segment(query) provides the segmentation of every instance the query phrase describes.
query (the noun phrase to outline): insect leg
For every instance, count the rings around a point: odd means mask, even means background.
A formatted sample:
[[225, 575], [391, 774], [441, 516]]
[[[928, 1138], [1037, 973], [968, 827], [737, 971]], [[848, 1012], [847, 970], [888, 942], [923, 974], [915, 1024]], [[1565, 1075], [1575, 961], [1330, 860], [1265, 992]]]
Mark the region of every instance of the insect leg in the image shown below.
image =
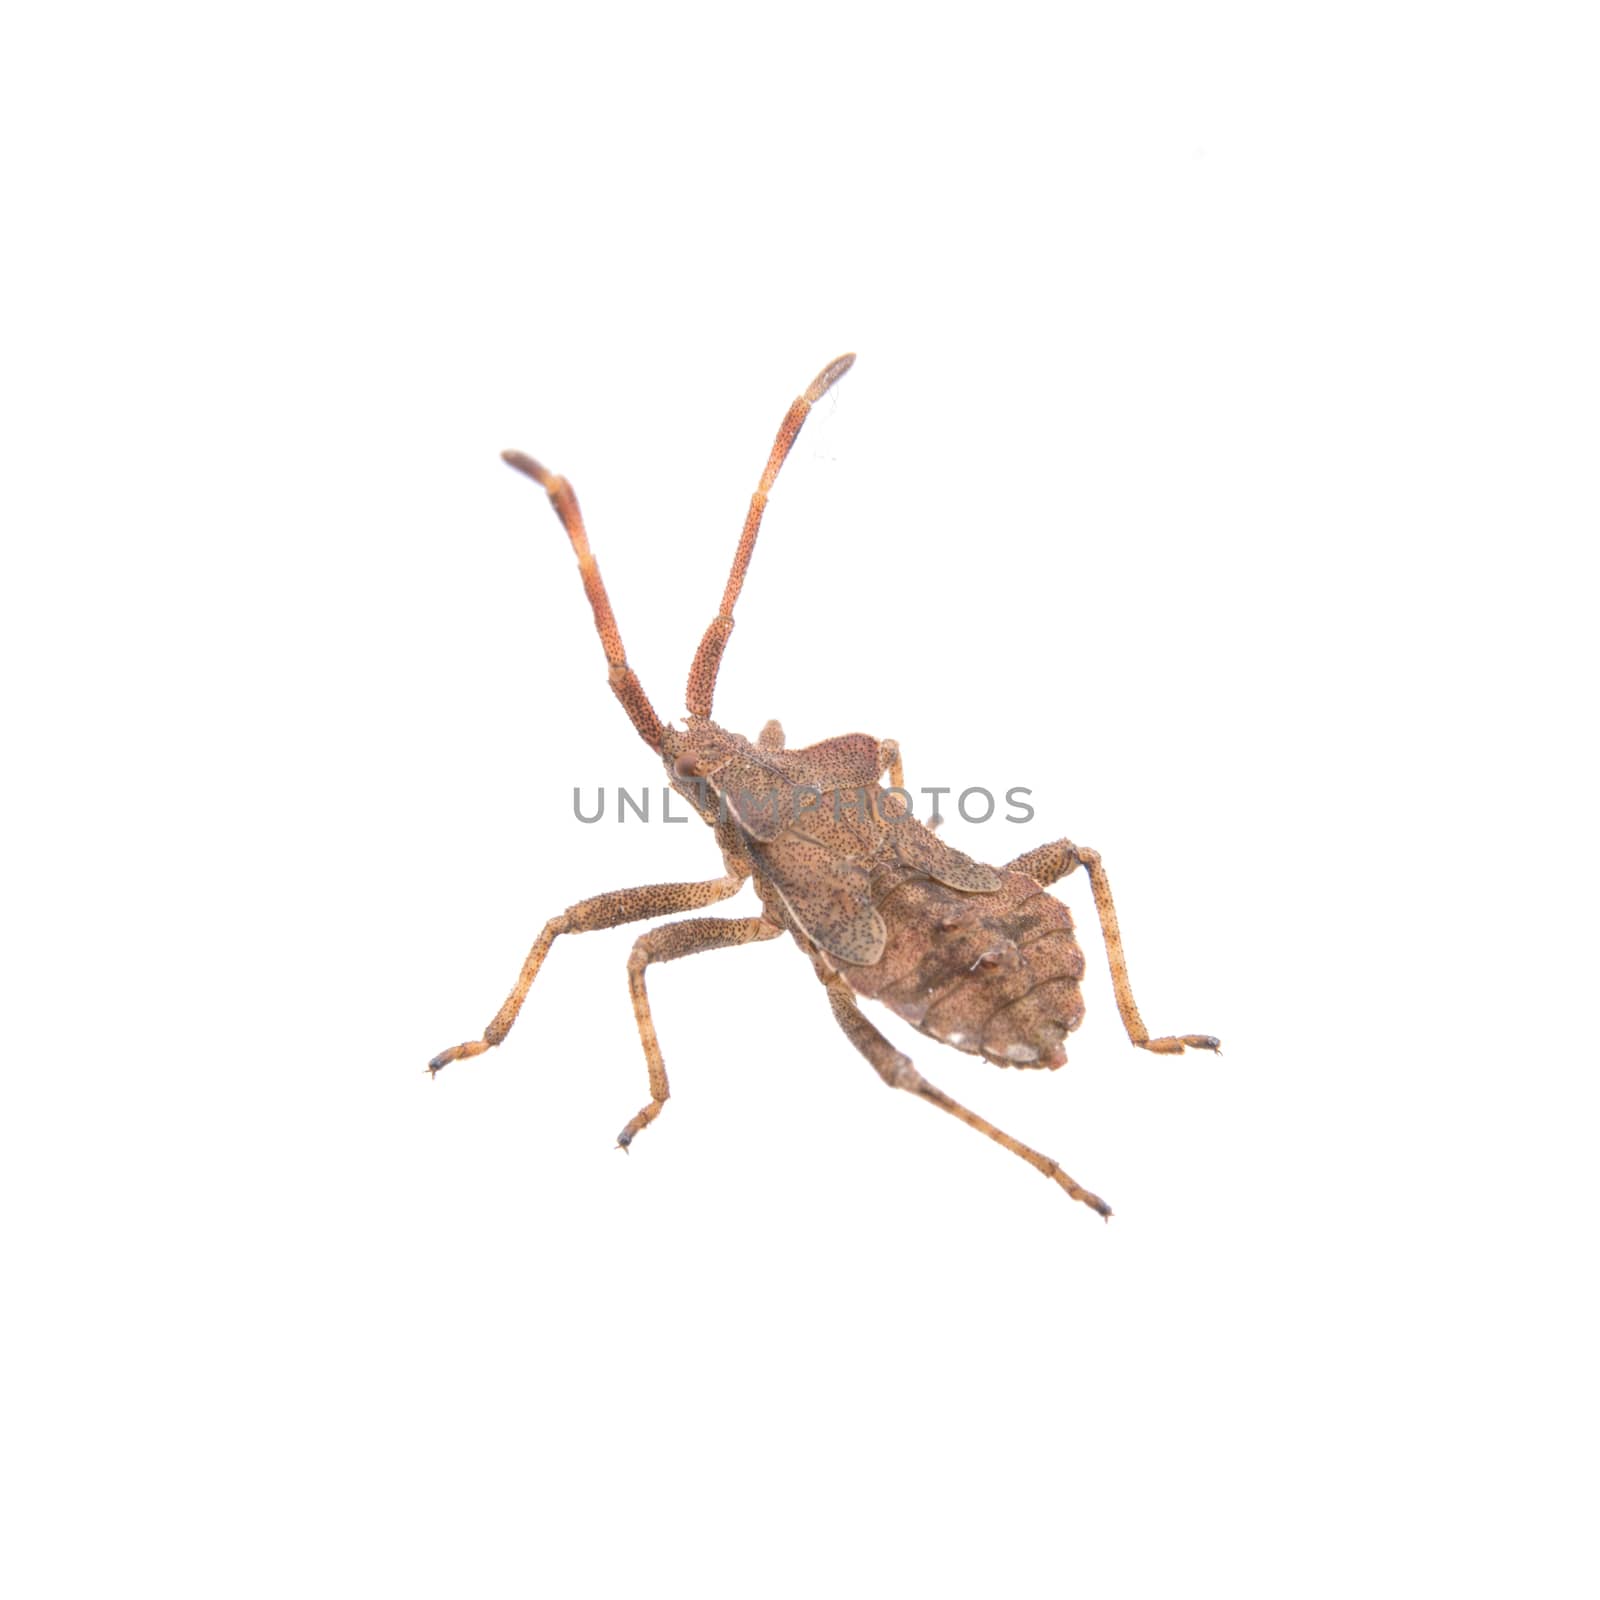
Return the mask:
[[640, 1038], [647, 1061], [651, 1101], [634, 1116], [618, 1136], [618, 1146], [626, 1151], [637, 1133], [656, 1119], [671, 1092], [649, 1006], [644, 977], [647, 966], [697, 953], [771, 939], [783, 932], [782, 928], [759, 917], [742, 918], [694, 918], [664, 925], [641, 936], [635, 943], [628, 962], [629, 987]]
[[902, 755], [897, 741], [892, 739], [880, 740], [878, 755], [881, 773], [887, 770], [891, 787], [898, 790], [904, 790], [905, 785]]
[[561, 934], [594, 931], [664, 915], [700, 909], [738, 893], [746, 878], [731, 875], [707, 882], [662, 884], [615, 891], [583, 900], [547, 922], [529, 952], [512, 991], [479, 1040], [469, 1041], [441, 1052], [429, 1062], [427, 1070], [433, 1075], [450, 1062], [478, 1055], [501, 1042], [509, 1032], [554, 940]]
[[[887, 739], [880, 742], [879, 749], [880, 772], [887, 771], [892, 789], [897, 790], [908, 800], [910, 791], [906, 789], [902, 753], [897, 740]], [[937, 831], [944, 819], [937, 811], [937, 795], [948, 790], [935, 791], [935, 809], [922, 824], [931, 831]]]
[[1104, 938], [1119, 1012], [1132, 1044], [1155, 1053], [1169, 1054], [1182, 1053], [1186, 1047], [1220, 1052], [1220, 1040], [1210, 1035], [1188, 1035], [1151, 1038], [1133, 997], [1121, 935], [1110, 886], [1098, 852], [1062, 839], [1028, 852], [1007, 864], [1006, 870], [1022, 873], [1046, 887], [1083, 865], [1088, 874]]
[[1061, 1186], [1071, 1197], [1086, 1204], [1107, 1219], [1112, 1215], [1110, 1207], [1097, 1196], [1079, 1186], [1057, 1162], [1008, 1135], [928, 1082], [905, 1056], [863, 1015], [850, 988], [841, 978], [828, 980], [829, 999], [836, 1019], [855, 1047], [866, 1057], [887, 1085], [905, 1090], [942, 1109], [1007, 1148]]

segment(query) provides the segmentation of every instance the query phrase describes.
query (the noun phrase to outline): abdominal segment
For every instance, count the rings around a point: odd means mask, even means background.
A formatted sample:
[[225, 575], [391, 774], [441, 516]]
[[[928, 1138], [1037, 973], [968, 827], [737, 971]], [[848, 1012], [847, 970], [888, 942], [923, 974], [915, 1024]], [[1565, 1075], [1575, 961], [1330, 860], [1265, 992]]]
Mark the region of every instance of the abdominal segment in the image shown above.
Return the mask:
[[878, 864], [873, 873], [873, 898], [888, 933], [882, 956], [873, 964], [841, 969], [855, 992], [882, 1001], [931, 1037], [1004, 1066], [1057, 1067], [1067, 1059], [1062, 1041], [1081, 1022], [1085, 1008], [1078, 985], [1085, 966], [1068, 909], [1022, 873], [999, 873], [1000, 887], [992, 893], [969, 893], [932, 880], [899, 861]]

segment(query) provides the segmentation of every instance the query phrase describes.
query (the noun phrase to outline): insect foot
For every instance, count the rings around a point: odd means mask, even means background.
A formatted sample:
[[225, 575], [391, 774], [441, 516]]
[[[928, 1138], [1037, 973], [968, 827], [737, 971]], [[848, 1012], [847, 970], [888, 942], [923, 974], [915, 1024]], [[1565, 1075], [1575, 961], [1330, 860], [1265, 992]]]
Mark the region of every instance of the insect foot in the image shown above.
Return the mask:
[[653, 1101], [635, 1115], [617, 1136], [616, 1148], [627, 1154], [636, 1135], [659, 1115], [663, 1105], [663, 1101]]
[[467, 1058], [481, 1053], [491, 1047], [490, 1043], [483, 1038], [442, 1051], [430, 1060], [425, 1069], [431, 1078], [437, 1076], [438, 1072], [453, 1061]]

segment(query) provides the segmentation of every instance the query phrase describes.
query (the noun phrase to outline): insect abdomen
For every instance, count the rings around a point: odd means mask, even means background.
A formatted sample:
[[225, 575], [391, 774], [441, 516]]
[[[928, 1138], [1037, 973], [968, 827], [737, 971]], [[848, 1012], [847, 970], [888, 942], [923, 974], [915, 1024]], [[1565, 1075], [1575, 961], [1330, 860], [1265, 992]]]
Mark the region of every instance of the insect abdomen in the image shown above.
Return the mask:
[[966, 893], [934, 881], [897, 861], [880, 864], [873, 873], [873, 898], [888, 930], [882, 959], [870, 966], [844, 967], [845, 976], [857, 993], [882, 1001], [929, 1036], [1002, 1065], [1057, 1067], [1067, 1059], [1061, 1041], [1082, 1021], [1084, 1006], [1078, 985], [1085, 967], [1068, 909], [1022, 873], [1002, 872], [1000, 889], [992, 893]]

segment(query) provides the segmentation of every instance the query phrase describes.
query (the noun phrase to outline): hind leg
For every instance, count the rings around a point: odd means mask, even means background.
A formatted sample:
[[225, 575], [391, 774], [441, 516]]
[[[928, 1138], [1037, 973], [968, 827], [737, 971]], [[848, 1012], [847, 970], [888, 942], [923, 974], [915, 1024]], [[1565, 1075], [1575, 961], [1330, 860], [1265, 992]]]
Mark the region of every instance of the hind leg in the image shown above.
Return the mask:
[[1010, 1136], [929, 1083], [906, 1057], [864, 1016], [846, 982], [837, 976], [826, 980], [830, 1003], [837, 1021], [856, 1048], [866, 1057], [887, 1085], [904, 1090], [950, 1114], [1005, 1147], [1063, 1188], [1073, 1198], [1087, 1205], [1108, 1220], [1113, 1212], [1101, 1198], [1079, 1186], [1055, 1161]]
[[1133, 996], [1116, 912], [1107, 876], [1097, 852], [1062, 839], [1030, 851], [1007, 864], [1005, 870], [1022, 873], [1046, 887], [1083, 865], [1088, 874], [1106, 947], [1119, 1013], [1132, 1044], [1160, 1055], [1182, 1053], [1186, 1048], [1205, 1049], [1220, 1053], [1220, 1041], [1211, 1035], [1193, 1035], [1150, 1037]]

